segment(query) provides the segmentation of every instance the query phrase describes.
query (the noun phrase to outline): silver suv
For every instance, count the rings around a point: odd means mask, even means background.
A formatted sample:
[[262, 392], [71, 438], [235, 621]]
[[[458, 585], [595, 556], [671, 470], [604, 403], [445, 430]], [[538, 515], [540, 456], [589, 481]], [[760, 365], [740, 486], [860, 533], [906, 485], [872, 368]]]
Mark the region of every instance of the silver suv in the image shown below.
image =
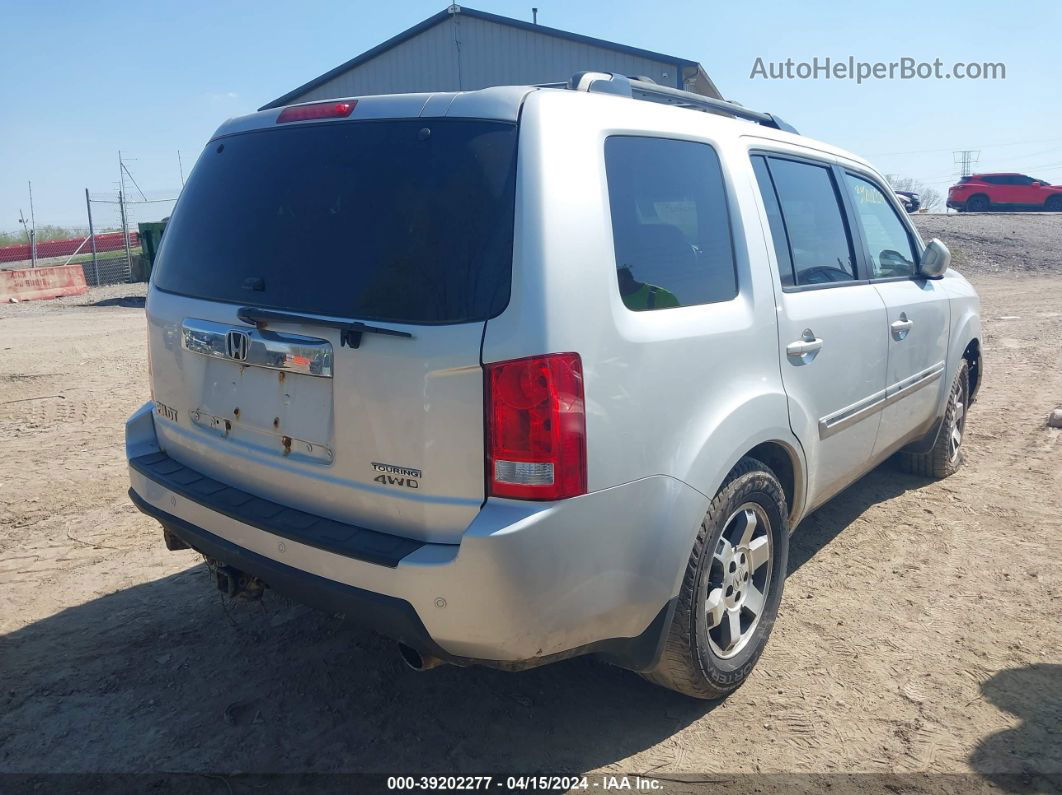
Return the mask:
[[395, 639], [412, 667], [481, 664], [515, 670], [589, 652], [696, 698], [721, 698], [743, 682], [763, 650], [782, 598], [790, 531], [815, 508], [894, 453], [912, 472], [943, 478], [960, 467], [966, 412], [981, 379], [979, 300], [938, 240], [924, 246], [881, 175], [860, 158], [802, 136], [774, 116], [616, 75], [582, 72], [567, 86], [492, 88], [474, 92], [361, 97], [264, 111], [226, 122], [203, 151], [166, 231], [147, 300], [152, 397], [126, 424], [133, 503], [161, 523], [168, 548], [198, 550], [227, 594], [255, 598], [267, 587], [364, 623]]

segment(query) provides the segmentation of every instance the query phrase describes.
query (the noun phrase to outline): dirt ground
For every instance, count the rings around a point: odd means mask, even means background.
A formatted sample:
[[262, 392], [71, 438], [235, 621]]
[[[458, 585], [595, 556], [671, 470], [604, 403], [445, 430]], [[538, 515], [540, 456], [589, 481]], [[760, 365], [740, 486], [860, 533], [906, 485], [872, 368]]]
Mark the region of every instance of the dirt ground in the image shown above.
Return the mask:
[[[884, 465], [818, 511], [797, 530], [781, 614], [767, 651], [747, 684], [722, 704], [697, 703], [649, 685], [633, 674], [582, 658], [519, 674], [445, 667], [421, 675], [405, 669], [391, 643], [334, 617], [307, 610], [269, 593], [262, 603], [223, 602], [194, 552], [166, 552], [157, 526], [129, 504], [122, 438], [124, 417], [148, 398], [141, 287], [102, 288], [80, 298], [0, 308], [0, 773], [178, 771], [201, 774], [216, 792], [234, 791], [229, 775], [241, 772], [534, 773], [609, 771], [726, 782], [741, 773], [807, 773], [808, 788], [830, 785], [829, 772], [919, 773], [915, 788], [1046, 790], [1062, 782], [1062, 431], [1046, 428], [1045, 418], [1062, 400], [1062, 264], [1050, 241], [1062, 219], [1040, 216], [1041, 242], [1016, 245], [1005, 235], [972, 242], [969, 219], [918, 221], [951, 244], [984, 298], [985, 385], [969, 416], [966, 467], [945, 482], [928, 482]], [[977, 774], [971, 778], [935, 778], [938, 773]]]

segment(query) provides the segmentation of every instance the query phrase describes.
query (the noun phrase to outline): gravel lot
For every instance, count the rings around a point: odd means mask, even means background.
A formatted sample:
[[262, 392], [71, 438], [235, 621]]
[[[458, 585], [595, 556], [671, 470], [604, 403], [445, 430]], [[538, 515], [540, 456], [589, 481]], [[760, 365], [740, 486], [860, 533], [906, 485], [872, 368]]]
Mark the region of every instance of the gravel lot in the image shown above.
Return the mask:
[[[445, 667], [420, 675], [403, 668], [392, 644], [334, 617], [310, 611], [269, 594], [261, 604], [221, 601], [194, 552], [166, 552], [157, 525], [129, 505], [122, 443], [123, 418], [148, 398], [141, 285], [103, 288], [77, 298], [0, 307], [0, 764], [0, 773], [177, 771], [192, 773], [202, 792], [252, 791], [237, 772], [533, 773], [616, 771], [720, 782], [759, 791], [868, 789], [899, 792], [895, 780], [826, 778], [831, 772], [905, 773], [904, 791], [1047, 790], [1062, 783], [1062, 551], [1062, 431], [1046, 428], [1045, 415], [1062, 402], [1062, 216], [919, 216], [922, 233], [945, 239], [984, 297], [986, 382], [970, 416], [966, 467], [947, 481], [931, 483], [882, 466], [821, 509], [796, 531], [782, 612], [768, 649], [749, 682], [723, 704], [697, 703], [651, 686], [627, 672], [582, 658], [519, 674]], [[743, 773], [807, 774], [801, 778], [736, 780]], [[667, 781], [668, 792], [695, 786]]]
[[1062, 214], [1030, 213], [965, 213], [948, 215], [916, 215], [912, 216], [924, 240], [939, 237], [952, 249], [954, 266], [968, 276], [995, 273], [1023, 272], [1036, 273], [1062, 273]]

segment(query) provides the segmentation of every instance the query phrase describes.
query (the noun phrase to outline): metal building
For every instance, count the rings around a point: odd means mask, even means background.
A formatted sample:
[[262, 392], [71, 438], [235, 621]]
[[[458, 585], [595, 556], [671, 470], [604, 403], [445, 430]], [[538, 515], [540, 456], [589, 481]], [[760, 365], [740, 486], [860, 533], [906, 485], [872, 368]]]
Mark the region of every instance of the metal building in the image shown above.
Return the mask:
[[648, 77], [662, 85], [680, 88], [715, 98], [721, 95], [698, 62], [632, 47], [463, 7], [453, 5], [360, 55], [263, 106], [262, 110], [300, 102], [373, 94], [440, 91], [471, 90], [495, 85], [534, 84], [567, 81], [575, 72], [593, 70]]

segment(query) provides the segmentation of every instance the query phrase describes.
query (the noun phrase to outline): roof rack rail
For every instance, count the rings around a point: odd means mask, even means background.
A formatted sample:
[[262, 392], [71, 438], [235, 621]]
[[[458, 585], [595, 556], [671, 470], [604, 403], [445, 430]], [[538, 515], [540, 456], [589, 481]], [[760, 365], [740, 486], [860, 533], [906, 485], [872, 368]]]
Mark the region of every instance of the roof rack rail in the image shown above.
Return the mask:
[[735, 102], [707, 97], [691, 92], [659, 85], [647, 79], [630, 77], [613, 73], [588, 71], [575, 73], [567, 85], [569, 89], [581, 91], [606, 93], [713, 113], [729, 115], [795, 134], [800, 134], [794, 127], [775, 115], [747, 109]]

